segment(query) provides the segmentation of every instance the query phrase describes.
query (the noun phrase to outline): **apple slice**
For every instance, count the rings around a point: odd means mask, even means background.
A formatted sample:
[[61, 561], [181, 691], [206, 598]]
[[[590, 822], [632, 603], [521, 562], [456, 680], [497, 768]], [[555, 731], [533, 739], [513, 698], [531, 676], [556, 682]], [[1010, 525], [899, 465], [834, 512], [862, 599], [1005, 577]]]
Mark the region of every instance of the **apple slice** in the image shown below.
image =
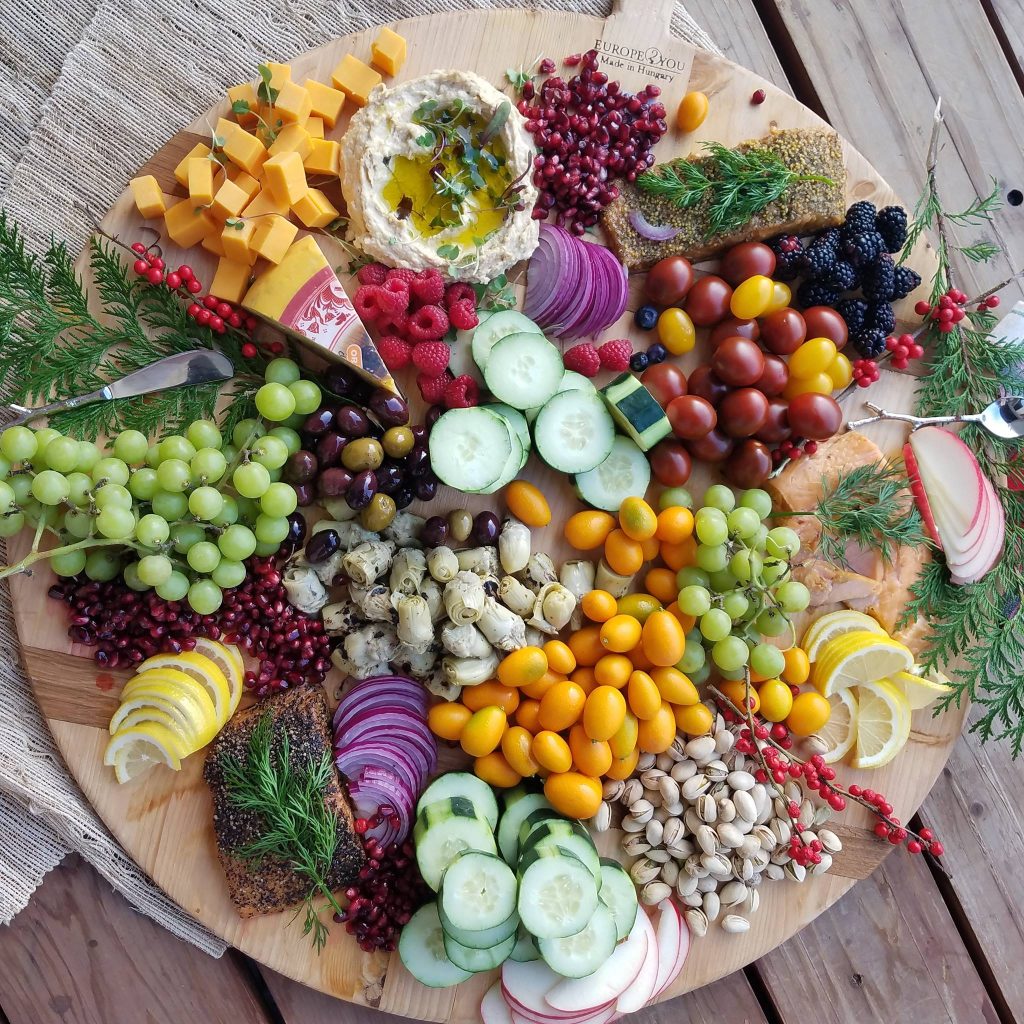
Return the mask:
[[550, 1021], [563, 1021], [580, 1022], [609, 1005], [609, 999], [599, 1001], [594, 999], [577, 1010], [563, 1011], [552, 1007], [545, 999], [546, 994], [565, 980], [541, 960], [525, 962], [506, 960], [501, 967], [501, 984], [503, 993], [513, 1011], [541, 1022]]
[[658, 905], [658, 916], [655, 929], [657, 938], [659, 966], [655, 986], [655, 996], [661, 993], [668, 983], [670, 974], [678, 953], [680, 941], [680, 931], [679, 916], [669, 898]]
[[977, 548], [985, 533], [989, 516], [988, 507], [989, 502], [987, 489], [983, 485], [978, 496], [978, 505], [970, 526], [966, 531], [961, 530], [962, 519], [957, 512], [954, 499], [948, 491], [948, 484], [940, 477], [918, 464], [919, 474], [930, 504], [937, 530], [942, 540], [942, 548], [950, 562], [962, 560]]
[[970, 560], [951, 566], [953, 583], [962, 584], [976, 583], [996, 564], [1003, 553], [1005, 537], [1005, 514], [999, 498], [990, 482], [986, 480], [985, 484], [990, 494], [989, 500], [990, 518], [983, 545], [979, 548]]
[[903, 449], [905, 468], [909, 479], [910, 487], [927, 532], [941, 551], [944, 546], [934, 517], [929, 499], [920, 475], [916, 457], [909, 442], [904, 444]]
[[634, 1012], [647, 1005], [655, 994], [659, 968], [659, 960], [657, 936], [647, 914], [641, 909], [637, 916], [647, 932], [648, 944], [647, 952], [638, 975], [616, 1000], [616, 1010], [623, 1015]]
[[[665, 980], [661, 981], [659, 972], [659, 986], [655, 994], [655, 999], [659, 998], [674, 982], [678, 978], [686, 959], [690, 946], [690, 936], [689, 929], [679, 909], [673, 901], [667, 900], [668, 908], [674, 916], [676, 929], [675, 948], [675, 956], [668, 969]], [[659, 918], [659, 935], [661, 922]]]
[[513, 1024], [512, 1013], [503, 995], [500, 981], [496, 981], [487, 991], [481, 1001], [480, 1012], [483, 1024]]
[[945, 498], [957, 533], [964, 535], [970, 532], [979, 514], [984, 476], [973, 452], [957, 435], [938, 427], [923, 427], [911, 433], [909, 442], [914, 452], [921, 477], [933, 506], [939, 495]]
[[966, 534], [959, 535], [947, 510], [943, 509], [937, 517], [937, 522], [940, 532], [945, 537], [944, 550], [948, 564], [969, 561], [978, 551], [986, 538], [991, 513], [990, 509], [994, 495], [987, 481], [984, 481], [979, 509], [979, 514], [971, 528]]

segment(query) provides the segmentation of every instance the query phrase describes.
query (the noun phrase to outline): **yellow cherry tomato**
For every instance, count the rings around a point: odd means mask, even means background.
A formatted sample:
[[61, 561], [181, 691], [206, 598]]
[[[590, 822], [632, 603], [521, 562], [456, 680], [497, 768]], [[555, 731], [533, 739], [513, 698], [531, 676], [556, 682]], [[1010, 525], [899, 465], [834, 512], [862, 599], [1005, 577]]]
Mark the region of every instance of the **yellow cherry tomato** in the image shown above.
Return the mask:
[[[715, 685], [738, 709], [743, 710], [746, 691], [745, 683], [741, 680], [724, 680]], [[760, 700], [757, 689], [751, 686], [750, 694], [751, 710], [756, 715], [760, 708]]]
[[608, 742], [615, 759], [626, 757], [633, 752], [636, 746], [638, 736], [639, 720], [627, 707], [622, 724]]
[[852, 380], [852, 364], [845, 354], [838, 352], [825, 371], [832, 380], [835, 390], [840, 390], [846, 387]]
[[821, 372], [807, 378], [790, 377], [783, 391], [783, 397], [789, 400], [805, 393], [815, 393], [829, 395], [833, 392], [833, 380], [827, 373]]
[[660, 314], [657, 323], [657, 332], [659, 340], [672, 355], [681, 355], [693, 350], [696, 338], [693, 321], [685, 311], [677, 307], [669, 307]]
[[644, 563], [644, 555], [641, 543], [629, 537], [624, 531], [618, 529], [611, 532], [605, 542], [604, 551], [604, 558], [609, 567], [615, 572], [624, 576], [630, 576], [636, 573]]
[[590, 738], [582, 725], [578, 724], [571, 728], [568, 741], [575, 769], [589, 776], [600, 777], [611, 767], [613, 757], [608, 741]]
[[683, 132], [691, 132], [696, 130], [704, 121], [707, 115], [709, 107], [709, 101], [707, 95], [698, 91], [691, 91], [686, 93], [680, 102], [676, 116], [677, 127]]
[[515, 480], [506, 487], [505, 496], [508, 509], [512, 514], [526, 525], [532, 527], [544, 527], [551, 521], [551, 510], [545, 495], [534, 485], [524, 480]]
[[696, 623], [696, 616], [690, 615], [683, 613], [679, 607], [678, 602], [674, 601], [666, 607], [666, 610], [676, 617], [680, 623], [685, 634], [690, 632], [694, 627]]
[[594, 668], [588, 667], [579, 667], [572, 672], [569, 678], [583, 689], [584, 693], [588, 694], [599, 685], [596, 675], [596, 665]]
[[491, 680], [477, 685], [464, 687], [461, 694], [462, 701], [467, 708], [474, 712], [488, 706], [494, 705], [499, 707], [508, 714], [512, 714], [518, 706], [520, 701], [519, 693], [516, 689], [504, 686], [496, 681]]
[[769, 277], [762, 275], [754, 275], [740, 283], [733, 291], [730, 301], [730, 310], [733, 316], [739, 319], [754, 319], [764, 314], [772, 299], [774, 286], [774, 282]]
[[617, 601], [617, 612], [636, 618], [642, 625], [653, 612], [661, 610], [662, 606], [660, 601], [650, 593], [637, 593], [626, 595]]
[[807, 682], [810, 674], [810, 663], [806, 652], [800, 647], [792, 647], [784, 652], [785, 666], [781, 674], [784, 681], [798, 686]]
[[499, 744], [507, 723], [506, 713], [498, 706], [489, 706], [475, 712], [467, 722], [460, 735], [460, 744], [466, 753], [474, 757], [481, 757], [495, 750]]
[[624, 653], [630, 650], [640, 642], [642, 634], [642, 627], [638, 620], [629, 615], [617, 614], [600, 626], [600, 639], [605, 649], [617, 653]]
[[651, 613], [643, 624], [642, 633], [643, 649], [652, 663], [658, 666], [673, 666], [682, 659], [685, 649], [685, 635], [679, 621], [669, 612], [662, 610]]
[[547, 657], [541, 648], [534, 646], [525, 646], [506, 655], [498, 666], [497, 674], [500, 682], [507, 686], [518, 687], [537, 681], [548, 671]]
[[588, 619], [595, 622], [603, 623], [617, 613], [617, 601], [608, 591], [595, 589], [584, 594], [580, 602], [581, 609]]
[[772, 723], [780, 722], [786, 719], [790, 713], [793, 706], [794, 698], [788, 684], [779, 679], [768, 679], [758, 687], [758, 694], [760, 705], [760, 713], [763, 718]]
[[431, 731], [440, 738], [451, 741], [458, 741], [466, 724], [472, 716], [472, 710], [459, 703], [447, 702], [435, 705], [429, 710], [427, 720]]
[[773, 288], [772, 297], [765, 311], [766, 314], [788, 307], [791, 303], [792, 291], [789, 285], [783, 282], [777, 281], [773, 281]]
[[659, 541], [671, 543], [678, 543], [687, 539], [692, 536], [694, 525], [694, 518], [691, 510], [683, 506], [671, 506], [659, 512], [656, 536]]
[[654, 667], [653, 663], [646, 654], [643, 649], [643, 643], [642, 639], [636, 646], [625, 654], [631, 663], [633, 669], [637, 669], [643, 671], [648, 671]]
[[582, 713], [587, 698], [583, 689], [576, 683], [567, 680], [553, 685], [542, 697], [539, 718], [541, 726], [545, 729], [557, 732], [569, 727], [577, 721]]
[[657, 558], [660, 552], [660, 542], [656, 537], [652, 537], [640, 542], [643, 555], [645, 561], [652, 561]]
[[[657, 608], [652, 606], [650, 610], [655, 610], [676, 600], [679, 589], [676, 585], [676, 574], [666, 568], [658, 567], [648, 571], [644, 578], [644, 584], [646, 595], [654, 598], [658, 604]], [[627, 598], [621, 598], [618, 609], [622, 610], [622, 602]]]
[[814, 691], [802, 692], [794, 698], [792, 708], [785, 721], [786, 725], [794, 735], [802, 737], [810, 735], [825, 725], [830, 718], [831, 708], [828, 700], [820, 694]]
[[627, 754], [621, 757], [615, 757], [611, 765], [605, 773], [606, 778], [617, 780], [624, 780], [632, 776], [636, 768], [638, 762], [640, 751], [636, 747]]
[[675, 721], [679, 730], [688, 735], [693, 736], [703, 735], [711, 731], [715, 718], [710, 709], [702, 703], [692, 705], [675, 707], [674, 712]]
[[641, 720], [648, 720], [654, 718], [663, 703], [661, 694], [651, 676], [646, 672], [637, 670], [631, 674], [627, 687], [627, 698], [630, 709]]
[[594, 625], [581, 628], [575, 632], [569, 637], [568, 644], [576, 660], [578, 666], [594, 666], [607, 652], [602, 642], [600, 634], [600, 626]]
[[544, 784], [544, 795], [556, 810], [570, 818], [583, 819], [593, 817], [600, 807], [602, 800], [602, 787], [598, 780], [582, 773], [566, 771], [562, 773], [549, 775]]
[[634, 668], [632, 661], [627, 655], [610, 653], [601, 658], [593, 669], [595, 682], [600, 686], [607, 686], [619, 689], [625, 687]]
[[521, 687], [521, 691], [525, 696], [533, 699], [540, 700], [555, 683], [563, 681], [566, 677], [561, 674], [548, 671], [536, 681]]
[[516, 771], [501, 752], [495, 751], [477, 758], [474, 764], [474, 773], [483, 781], [496, 788], [511, 788], [519, 784], [522, 780], [521, 774]]
[[548, 659], [549, 670], [567, 675], [576, 668], [576, 659], [568, 645], [559, 640], [550, 640], [543, 645], [543, 649]]
[[528, 699], [521, 702], [515, 713], [516, 723], [532, 734], [540, 731], [539, 716], [540, 701], [535, 699]]
[[790, 357], [788, 364], [790, 376], [803, 379], [807, 379], [826, 372], [836, 357], [837, 353], [836, 345], [831, 339], [820, 337], [804, 341]]
[[660, 548], [661, 558], [670, 569], [677, 571], [685, 567], [694, 565], [696, 561], [697, 543], [693, 536], [677, 543], [661, 543]]
[[604, 741], [609, 740], [617, 732], [624, 722], [627, 710], [626, 701], [619, 689], [603, 685], [596, 688], [587, 698], [583, 713], [583, 728], [591, 739]]
[[517, 774], [523, 777], [530, 777], [536, 774], [540, 766], [531, 753], [533, 735], [529, 730], [519, 725], [508, 728], [503, 735], [501, 741], [501, 751], [506, 761]]
[[569, 544], [580, 550], [590, 550], [600, 547], [609, 535], [616, 527], [616, 520], [612, 515], [606, 512], [594, 510], [587, 510], [574, 514], [565, 522], [564, 535]]
[[697, 689], [689, 677], [675, 667], [659, 667], [652, 670], [650, 674], [664, 700], [673, 705], [687, 706], [697, 704], [700, 698]]
[[658, 754], [666, 751], [671, 745], [676, 735], [677, 729], [676, 720], [671, 706], [666, 702], [662, 702], [656, 713], [649, 720], [641, 720], [638, 727], [638, 747], [642, 752]]
[[540, 766], [554, 773], [567, 772], [572, 765], [572, 757], [570, 749], [565, 740], [555, 732], [543, 730], [534, 735], [531, 747], [531, 754]]
[[641, 497], [627, 497], [620, 505], [618, 519], [620, 527], [627, 536], [636, 541], [643, 541], [654, 537], [658, 527], [658, 518], [653, 508]]

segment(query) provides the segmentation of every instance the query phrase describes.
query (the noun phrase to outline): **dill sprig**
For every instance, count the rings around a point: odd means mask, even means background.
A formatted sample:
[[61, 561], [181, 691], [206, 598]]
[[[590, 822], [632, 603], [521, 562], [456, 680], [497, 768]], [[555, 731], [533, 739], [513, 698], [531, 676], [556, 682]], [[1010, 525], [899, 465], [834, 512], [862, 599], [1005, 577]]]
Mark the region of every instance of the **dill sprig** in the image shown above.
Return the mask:
[[[327, 941], [328, 930], [319, 916], [324, 909], [342, 910], [326, 881], [334, 861], [338, 842], [338, 819], [325, 802], [325, 793], [333, 772], [333, 764], [329, 753], [298, 767], [292, 764], [289, 737], [282, 729], [278, 754], [273, 753], [274, 728], [270, 712], [259, 719], [249, 739], [244, 763], [234, 756], [225, 757], [222, 766], [228, 798], [239, 809], [260, 814], [265, 824], [264, 834], [236, 852], [242, 859], [258, 863], [269, 857], [281, 861], [311, 885], [300, 911], [305, 908], [304, 936], [312, 934], [314, 947], [319, 954]], [[315, 900], [321, 894], [328, 902], [318, 908]]]
[[818, 175], [803, 175], [789, 168], [778, 155], [764, 148], [752, 147], [741, 151], [728, 148], [716, 141], [702, 144], [710, 157], [701, 163], [688, 160], [673, 161], [645, 173], [637, 178], [637, 186], [643, 192], [668, 200], [684, 210], [709, 199], [707, 238], [729, 233], [740, 228], [771, 203], [779, 199], [792, 184], [799, 182], [816, 182], [833, 185], [832, 179]]

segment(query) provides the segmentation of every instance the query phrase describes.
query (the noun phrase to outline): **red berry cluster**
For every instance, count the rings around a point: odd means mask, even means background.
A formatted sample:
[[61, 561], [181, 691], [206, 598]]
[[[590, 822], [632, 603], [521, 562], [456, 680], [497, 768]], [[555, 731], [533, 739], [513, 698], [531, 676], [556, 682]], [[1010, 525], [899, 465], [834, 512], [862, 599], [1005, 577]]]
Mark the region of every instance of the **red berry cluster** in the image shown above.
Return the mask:
[[[518, 107], [540, 153], [534, 160], [533, 182], [541, 192], [532, 216], [542, 220], [554, 209], [558, 223], [577, 236], [596, 223], [601, 211], [620, 194], [614, 179], [633, 181], [654, 163], [653, 147], [667, 131], [665, 106], [656, 100], [662, 90], [651, 84], [635, 95], [625, 91], [598, 68], [598, 53], [594, 49], [565, 58], [566, 66], [581, 66], [581, 71], [566, 82], [559, 75], [548, 78], [538, 87], [526, 82]], [[542, 74], [554, 71], [554, 62], [545, 59], [539, 67]]]
[[901, 820], [893, 815], [893, 807], [883, 795], [870, 789], [863, 789], [856, 785], [850, 785], [849, 790], [850, 795], [873, 808], [882, 819], [875, 826], [873, 831], [878, 838], [886, 839], [891, 845], [901, 845], [906, 842], [908, 852], [915, 854], [921, 853], [926, 849], [934, 856], [939, 857], [945, 852], [941, 842], [935, 840], [932, 830], [924, 828], [915, 834], [903, 827]]
[[852, 367], [852, 377], [857, 386], [863, 388], [867, 388], [873, 383], [879, 380], [880, 374], [878, 366], [875, 360], [871, 359], [858, 359], [853, 362]]
[[891, 363], [893, 368], [902, 370], [907, 367], [910, 359], [920, 359], [924, 353], [923, 347], [917, 343], [911, 334], [903, 334], [897, 337], [889, 337], [886, 342], [886, 349], [892, 354]]
[[629, 369], [633, 349], [632, 344], [628, 339], [615, 339], [604, 343], [599, 348], [588, 342], [578, 344], [563, 353], [563, 362], [566, 370], [571, 370], [589, 378], [595, 376], [602, 369], [617, 372], [623, 372]]
[[[918, 315], [936, 321], [939, 331], [947, 333], [953, 330], [954, 326], [964, 319], [966, 314], [965, 307], [968, 297], [963, 291], [952, 287], [933, 305], [923, 299], [915, 304], [915, 311]], [[976, 306], [979, 311], [995, 308], [999, 305], [999, 296], [989, 295]]]
[[780, 442], [778, 446], [772, 450], [772, 460], [774, 465], [779, 465], [785, 461], [795, 461], [804, 455], [813, 456], [818, 451], [818, 443], [813, 440], [797, 438], [791, 438]]

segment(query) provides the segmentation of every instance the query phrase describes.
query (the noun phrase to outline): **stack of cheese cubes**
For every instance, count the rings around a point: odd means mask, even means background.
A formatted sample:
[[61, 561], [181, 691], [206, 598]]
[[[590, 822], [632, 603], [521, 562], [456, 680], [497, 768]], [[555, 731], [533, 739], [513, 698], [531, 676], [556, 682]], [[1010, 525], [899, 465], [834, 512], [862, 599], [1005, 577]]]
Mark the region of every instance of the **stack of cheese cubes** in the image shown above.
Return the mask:
[[[301, 228], [324, 228], [340, 216], [337, 207], [319, 186], [336, 185], [340, 172], [340, 142], [325, 135], [336, 126], [347, 100], [363, 107], [372, 89], [383, 80], [380, 72], [348, 53], [333, 70], [331, 87], [308, 78], [302, 85], [293, 80], [289, 64], [268, 63], [260, 67], [264, 88], [248, 82], [227, 90], [232, 115], [218, 119], [209, 144], [197, 143], [176, 166], [173, 177], [189, 194], [170, 206], [154, 175], [139, 176], [130, 182], [136, 205], [143, 218], [162, 218], [167, 236], [181, 249], [199, 245], [220, 258], [209, 292], [224, 301], [239, 304], [258, 270], [257, 260], [280, 265]], [[406, 39], [385, 27], [372, 46], [372, 64], [388, 75], [397, 74], [406, 56]]]

